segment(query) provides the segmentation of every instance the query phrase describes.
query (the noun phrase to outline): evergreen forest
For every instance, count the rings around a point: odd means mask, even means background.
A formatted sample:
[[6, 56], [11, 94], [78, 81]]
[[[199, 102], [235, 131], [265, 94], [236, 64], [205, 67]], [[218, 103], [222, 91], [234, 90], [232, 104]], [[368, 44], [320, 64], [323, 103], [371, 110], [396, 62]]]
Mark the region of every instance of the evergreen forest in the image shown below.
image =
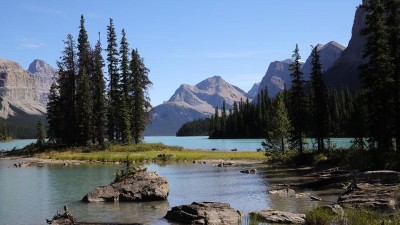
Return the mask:
[[[144, 64], [143, 58], [139, 54], [138, 49], [130, 48], [124, 28], [121, 32], [121, 37], [119, 42], [112, 18], [107, 27], [107, 33], [106, 60], [103, 59], [103, 48], [100, 40], [100, 36], [94, 47], [90, 44], [85, 26], [85, 19], [81, 15], [78, 37], [76, 41], [70, 33], [64, 42], [65, 47], [58, 62], [58, 77], [56, 81], [51, 87], [47, 109], [47, 120], [48, 124], [47, 135], [50, 143], [61, 146], [104, 146], [106, 140], [120, 144], [137, 143], [141, 142], [146, 124], [149, 118], [150, 100], [147, 92], [152, 83], [148, 77], [149, 70]], [[44, 134], [40, 128], [43, 124], [38, 124], [38, 133]], [[107, 76], [102, 72], [107, 67]]]

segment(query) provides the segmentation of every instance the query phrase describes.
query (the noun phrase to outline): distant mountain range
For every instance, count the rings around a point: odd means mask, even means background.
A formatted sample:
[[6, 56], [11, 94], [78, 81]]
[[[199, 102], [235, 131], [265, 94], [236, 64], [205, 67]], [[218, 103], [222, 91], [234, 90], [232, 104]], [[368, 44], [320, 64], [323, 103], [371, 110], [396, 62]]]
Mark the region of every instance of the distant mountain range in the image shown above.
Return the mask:
[[155, 107], [152, 111], [152, 119], [145, 132], [145, 135], [174, 135], [181, 125], [189, 121], [210, 116], [215, 112], [215, 107], [221, 107], [225, 100], [227, 109], [231, 108], [235, 101], [244, 100], [249, 97], [246, 92], [245, 92], [239, 88], [228, 83], [219, 76], [213, 76], [193, 86], [191, 85], [183, 84], [177, 89], [172, 97], [166, 102]]
[[[265, 75], [259, 83], [254, 84], [251, 90], [247, 93], [218, 76], [208, 78], [195, 85], [182, 84], [168, 101], [152, 109], [152, 118], [146, 130], [144, 135], [174, 135], [181, 125], [189, 121], [200, 118], [208, 117], [215, 112], [215, 107], [221, 107], [225, 100], [227, 109], [232, 108], [233, 103], [247, 98], [255, 100], [259, 91], [267, 89], [270, 96], [274, 96], [286, 87], [290, 89], [291, 83], [289, 65], [293, 62], [288, 58], [287, 60], [271, 62]], [[34, 60], [26, 71], [16, 63], [5, 59], [0, 59], [0, 116], [17, 129], [34, 129], [37, 119], [45, 117], [47, 100], [50, 86], [53, 82], [56, 70], [42, 60]], [[325, 73], [326, 86], [337, 88], [346, 85], [352, 90], [357, 90], [361, 87], [358, 68], [363, 62], [363, 47], [366, 42], [365, 37], [360, 36], [360, 32], [365, 26], [365, 12], [360, 7], [356, 11], [352, 32], [352, 36], [347, 48], [334, 41], [324, 44], [318, 44], [317, 47], [321, 57], [322, 68]], [[309, 55], [302, 67], [302, 71], [306, 80], [310, 80], [311, 68], [311, 59]]]
[[[267, 88], [269, 96], [274, 97], [278, 92], [282, 91], [285, 87], [290, 89], [291, 85], [291, 80], [289, 66], [292, 62], [291, 58], [283, 61], [277, 61], [270, 63], [269, 67], [267, 71], [260, 84], [258, 92]], [[322, 66], [322, 71], [324, 72], [331, 68], [335, 61], [339, 58], [343, 51], [344, 51], [345, 47], [334, 41], [332, 41], [324, 45], [320, 44], [317, 45], [317, 49], [319, 53]], [[312, 66], [311, 63], [312, 59], [310, 55], [306, 61], [303, 65], [301, 69], [305, 80], [310, 80], [311, 76], [311, 70]]]
[[29, 70], [24, 70], [18, 63], [5, 59], [0, 59], [0, 118], [6, 120], [8, 127], [14, 137], [20, 137], [25, 135], [31, 136], [35, 129], [36, 123], [39, 118], [44, 118], [46, 113], [46, 108], [47, 98], [52, 80], [55, 75], [55, 70], [45, 62], [40, 60], [33, 61], [29, 67]]

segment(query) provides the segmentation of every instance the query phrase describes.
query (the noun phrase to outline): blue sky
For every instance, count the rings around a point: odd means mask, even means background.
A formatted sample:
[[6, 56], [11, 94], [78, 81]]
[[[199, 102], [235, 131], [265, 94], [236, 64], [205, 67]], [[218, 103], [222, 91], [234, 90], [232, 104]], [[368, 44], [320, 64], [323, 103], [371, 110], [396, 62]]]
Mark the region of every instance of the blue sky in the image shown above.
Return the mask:
[[25, 68], [35, 59], [43, 59], [54, 67], [63, 49], [63, 41], [69, 33], [77, 38], [80, 15], [85, 15], [88, 34], [93, 46], [98, 37], [97, 33], [101, 32], [102, 45], [106, 47], [106, 28], [109, 18], [113, 19], [120, 38], [120, 31], [125, 28], [130, 47], [138, 49], [150, 71], [149, 75], [154, 85], [149, 93], [154, 106], [166, 101], [182, 83], [195, 84], [211, 76], [218, 75], [247, 92], [255, 82], [260, 82], [267, 69], [270, 62], [290, 58], [296, 43], [299, 44], [301, 55], [305, 61], [311, 50], [310, 46], [334, 40], [346, 46], [350, 38], [355, 11], [361, 0], [212, 0], [101, 0], [70, 0], [66, 1], [52, 0], [14, 0], [1, 2], [0, 57], [15, 61]]

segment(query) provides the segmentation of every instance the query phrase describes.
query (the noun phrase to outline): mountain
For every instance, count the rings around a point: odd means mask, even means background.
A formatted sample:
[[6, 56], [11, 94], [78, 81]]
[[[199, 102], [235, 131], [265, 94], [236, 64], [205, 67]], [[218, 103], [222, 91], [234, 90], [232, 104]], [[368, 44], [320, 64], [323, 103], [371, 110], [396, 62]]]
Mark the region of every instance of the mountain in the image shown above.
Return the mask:
[[276, 94], [284, 89], [285, 85], [286, 85], [288, 89], [291, 85], [291, 79], [290, 75], [289, 66], [292, 62], [291, 58], [286, 60], [280, 61], [275, 61], [271, 63], [270, 64], [266, 73], [262, 79], [260, 83], [258, 93], [267, 88], [269, 96], [276, 96]]
[[177, 130], [185, 123], [192, 120], [206, 117], [212, 115], [215, 111], [215, 106], [220, 108], [225, 100], [226, 104], [226, 108], [228, 109], [232, 107], [235, 101], [245, 100], [248, 96], [243, 90], [228, 83], [219, 76], [213, 76], [193, 86], [191, 85], [183, 84], [179, 87], [168, 101], [155, 107], [152, 111], [152, 119], [145, 132], [145, 135], [175, 135]]
[[350, 90], [357, 90], [361, 87], [361, 83], [359, 77], [359, 71], [358, 67], [366, 61], [363, 58], [363, 49], [366, 43], [366, 38], [360, 35], [361, 30], [366, 27], [365, 20], [366, 12], [360, 7], [358, 7], [355, 14], [355, 17], [352, 29], [352, 35], [347, 47], [331, 68], [327, 71], [325, 75], [325, 79], [327, 86], [335, 88], [339, 88], [344, 85], [349, 87]]
[[28, 70], [35, 78], [38, 81], [38, 85], [40, 97], [40, 101], [42, 104], [47, 105], [49, 92], [51, 86], [54, 81], [54, 78], [56, 74], [56, 69], [53, 68], [48, 64], [42, 60], [35, 59], [30, 65], [28, 69]]
[[252, 86], [252, 88], [247, 92], [247, 96], [248, 95], [250, 99], [255, 99], [257, 96], [260, 84], [260, 82], [256, 83]]
[[16, 116], [20, 114], [38, 115], [45, 114], [46, 110], [45, 106], [40, 103], [39, 85], [35, 77], [26, 71], [18, 64], [14, 62], [4, 59], [0, 59], [0, 96], [1, 102], [0, 117], [7, 119], [8, 117], [12, 116]]
[[[346, 48], [340, 44], [334, 41], [332, 41], [324, 45], [320, 44], [317, 45], [317, 51], [319, 52], [322, 71], [322, 72], [326, 72], [335, 62], [341, 55]], [[311, 54], [307, 59], [301, 70], [302, 70], [304, 77], [305, 80], [311, 80], [312, 60]]]
[[[291, 79], [290, 74], [289, 67], [292, 62], [291, 58], [283, 61], [277, 61], [270, 63], [269, 67], [265, 75], [262, 80], [259, 88], [259, 92], [267, 87], [269, 96], [275, 97], [278, 92], [282, 91], [285, 87], [290, 88], [291, 86]], [[345, 48], [345, 47], [334, 41], [332, 41], [324, 45], [318, 43], [317, 48], [320, 55], [320, 59], [322, 66], [323, 72], [329, 70], [335, 62], [341, 55]], [[304, 75], [304, 80], [310, 80], [311, 76], [311, 67], [312, 69], [311, 60], [311, 54], [303, 65], [301, 69]]]

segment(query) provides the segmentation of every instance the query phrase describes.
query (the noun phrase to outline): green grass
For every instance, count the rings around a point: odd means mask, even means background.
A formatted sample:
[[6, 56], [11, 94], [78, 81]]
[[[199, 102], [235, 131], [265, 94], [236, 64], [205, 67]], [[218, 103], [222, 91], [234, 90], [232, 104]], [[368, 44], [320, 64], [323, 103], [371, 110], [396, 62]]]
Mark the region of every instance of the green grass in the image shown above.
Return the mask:
[[263, 160], [266, 158], [262, 152], [217, 152], [194, 150], [187, 150], [177, 146], [169, 146], [161, 144], [135, 144], [123, 146], [117, 145], [112, 146], [105, 150], [91, 150], [87, 148], [76, 148], [64, 149], [63, 151], [49, 150], [45, 152], [35, 154], [36, 157], [63, 160], [75, 160], [98, 161], [106, 161], [111, 162], [124, 161], [129, 153], [129, 159], [135, 161], [140, 162], [152, 160], [158, 160], [162, 161], [167, 159], [164, 157], [157, 157], [162, 154], [173, 155], [166, 160], [169, 160], [178, 162], [182, 161], [201, 160]]

